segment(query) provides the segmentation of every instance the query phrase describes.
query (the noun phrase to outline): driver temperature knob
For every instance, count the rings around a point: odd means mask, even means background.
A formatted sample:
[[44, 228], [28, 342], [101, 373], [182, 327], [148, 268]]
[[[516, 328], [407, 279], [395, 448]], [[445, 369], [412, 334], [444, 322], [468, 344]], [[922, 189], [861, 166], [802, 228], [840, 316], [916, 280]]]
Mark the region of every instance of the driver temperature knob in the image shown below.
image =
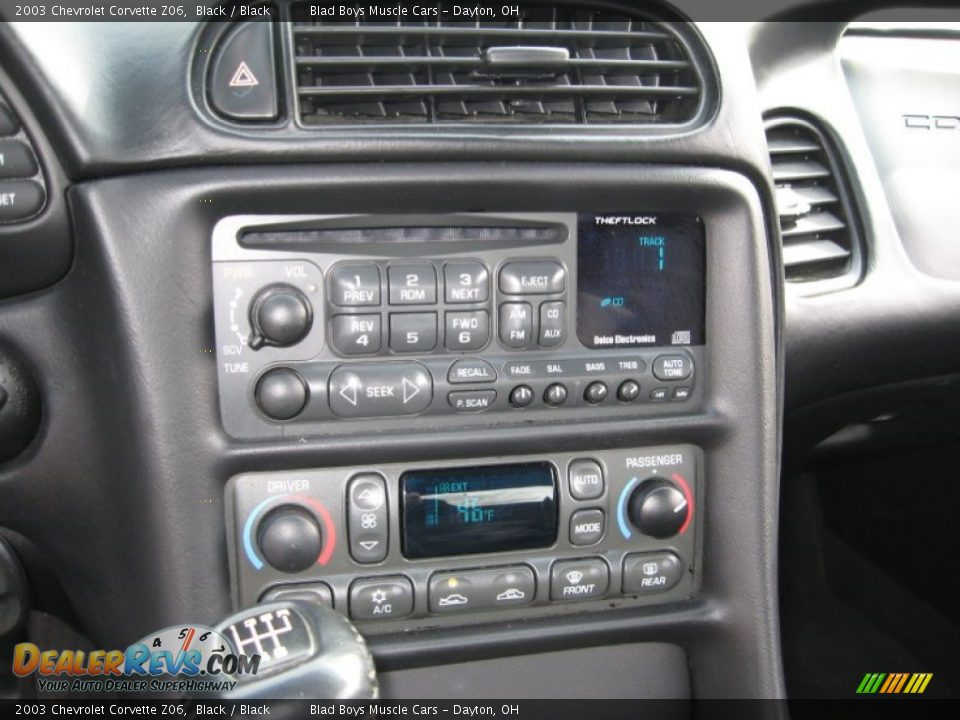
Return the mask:
[[305, 570], [315, 563], [323, 548], [323, 539], [320, 527], [313, 515], [301, 506], [287, 504], [280, 506], [272, 510], [261, 520], [257, 534], [257, 542], [264, 558], [270, 565], [278, 570], [289, 573], [296, 573]]
[[274, 284], [261, 289], [250, 304], [250, 321], [252, 329], [249, 345], [255, 351], [265, 346], [288, 347], [296, 344], [305, 338], [311, 328], [313, 320], [312, 306], [306, 296], [298, 289], [290, 285], [282, 284]]
[[677, 534], [685, 523], [690, 512], [686, 496], [673, 482], [656, 476], [641, 483], [630, 496], [627, 507], [627, 514], [632, 524], [643, 534], [654, 538], [663, 539]]

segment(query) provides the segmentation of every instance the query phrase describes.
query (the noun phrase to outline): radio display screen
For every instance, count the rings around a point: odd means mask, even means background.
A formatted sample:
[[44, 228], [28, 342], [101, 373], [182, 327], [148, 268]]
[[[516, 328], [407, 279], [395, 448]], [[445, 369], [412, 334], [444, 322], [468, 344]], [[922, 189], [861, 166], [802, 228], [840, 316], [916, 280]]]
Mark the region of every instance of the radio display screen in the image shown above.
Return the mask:
[[406, 472], [401, 476], [403, 554], [408, 558], [415, 559], [550, 547], [556, 541], [558, 518], [556, 473], [550, 463], [525, 463], [519, 464]]
[[582, 344], [590, 348], [704, 345], [705, 341], [705, 234], [702, 220], [694, 213], [631, 213], [578, 214], [577, 334]]

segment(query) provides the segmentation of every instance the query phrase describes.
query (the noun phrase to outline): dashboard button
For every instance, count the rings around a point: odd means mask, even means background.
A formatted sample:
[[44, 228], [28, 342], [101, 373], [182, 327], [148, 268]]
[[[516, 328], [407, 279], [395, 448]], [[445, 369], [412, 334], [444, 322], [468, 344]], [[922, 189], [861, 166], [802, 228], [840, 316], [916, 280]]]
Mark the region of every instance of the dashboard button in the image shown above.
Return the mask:
[[693, 364], [689, 357], [679, 354], [673, 355], [663, 355], [659, 356], [654, 360], [652, 368], [654, 376], [661, 381], [678, 381], [688, 379], [693, 371]]
[[592, 460], [576, 460], [570, 464], [568, 473], [570, 494], [577, 500], [593, 500], [602, 496], [605, 489], [605, 481], [602, 469], [598, 463]]
[[273, 420], [284, 421], [292, 419], [302, 412], [309, 399], [309, 393], [308, 386], [298, 372], [289, 368], [275, 368], [268, 371], [258, 380], [255, 391], [255, 400], [262, 413]]
[[358, 476], [351, 480], [348, 489], [348, 526], [350, 555], [357, 562], [362, 564], [382, 562], [386, 557], [388, 550], [388, 512], [385, 482], [382, 476], [371, 473]]
[[429, 580], [429, 607], [433, 614], [486, 610], [503, 607], [528, 605], [535, 599], [536, 582], [533, 570], [526, 566], [511, 566], [498, 568], [435, 573]]
[[385, 620], [405, 617], [413, 612], [413, 587], [411, 581], [403, 576], [391, 576], [387, 577], [357, 580], [349, 587], [349, 606], [350, 617], [355, 620]]
[[593, 545], [599, 542], [604, 534], [605, 520], [604, 512], [599, 509], [590, 509], [575, 511], [570, 519], [569, 538], [572, 545], [579, 546], [586, 546]]
[[678, 401], [685, 401], [689, 399], [691, 394], [691, 389], [688, 387], [679, 387], [674, 389], [673, 396], [673, 400]]
[[540, 308], [539, 345], [543, 347], [556, 347], [564, 341], [566, 332], [565, 313], [565, 302], [550, 302], [541, 304]]
[[26, 144], [18, 140], [1, 140], [0, 145], [0, 178], [16, 178], [31, 177], [37, 173], [38, 167], [32, 151]]
[[389, 301], [391, 305], [426, 304], [435, 304], [437, 300], [437, 283], [436, 274], [432, 265], [426, 264], [394, 265], [388, 268]]
[[597, 381], [590, 384], [586, 389], [584, 393], [584, 399], [591, 404], [599, 404], [608, 396], [608, 388], [605, 383]]
[[502, 303], [499, 308], [499, 334], [501, 342], [508, 348], [523, 348], [528, 346], [532, 343], [533, 325], [532, 306], [527, 303]]
[[396, 352], [429, 352], [435, 349], [437, 344], [437, 313], [391, 313], [389, 317], [390, 327], [390, 349]]
[[448, 373], [448, 381], [452, 384], [479, 383], [486, 383], [495, 382], [497, 375], [495, 369], [487, 361], [480, 359], [461, 359], [452, 364]]
[[516, 408], [524, 408], [528, 406], [532, 403], [534, 396], [533, 390], [529, 386], [521, 385], [514, 388], [511, 392], [509, 398], [510, 404]]
[[605, 562], [597, 557], [583, 560], [563, 561], [555, 563], [551, 570], [551, 599], [555, 601], [573, 601], [594, 599], [604, 596], [607, 592], [609, 584], [609, 569]]
[[669, 392], [667, 388], [654, 388], [650, 393], [650, 400], [656, 402], [661, 402], [666, 401], [669, 397]]
[[378, 266], [371, 264], [338, 265], [330, 273], [329, 281], [332, 303], [342, 307], [357, 307], [376, 306], [380, 304], [380, 272]]
[[474, 390], [470, 391], [460, 391], [448, 393], [448, 402], [453, 409], [459, 412], [482, 412], [492, 407], [496, 399], [496, 391], [492, 390]]
[[490, 326], [489, 313], [484, 310], [480, 311], [460, 312], [447, 312], [445, 316], [445, 345], [448, 350], [457, 351], [480, 350], [489, 342]]
[[2, 180], [0, 184], [0, 222], [8, 222], [26, 219], [37, 213], [42, 208], [44, 201], [44, 191], [37, 183], [30, 180]]
[[331, 375], [329, 381], [329, 400], [331, 409], [335, 415], [345, 418], [382, 417], [413, 415], [426, 410], [433, 400], [432, 379], [425, 367], [414, 362], [370, 363], [339, 366]]
[[549, 294], [560, 293], [565, 290], [566, 271], [559, 263], [552, 261], [516, 261], [505, 264], [500, 271], [499, 284], [502, 293], [516, 295], [539, 294]]
[[274, 60], [274, 22], [246, 22], [231, 33], [216, 51], [209, 82], [209, 95], [212, 107], [221, 115], [230, 119], [245, 121], [268, 121], [278, 117], [278, 98]]
[[551, 407], [558, 407], [562, 405], [566, 402], [568, 396], [568, 392], [565, 386], [558, 383], [556, 383], [549, 386], [544, 393], [544, 402]]
[[300, 583], [275, 586], [267, 590], [260, 599], [260, 603], [278, 602], [284, 600], [295, 600], [300, 599], [308, 601], [317, 602], [332, 608], [334, 604], [332, 590], [327, 584], [320, 582], [313, 583]]
[[362, 355], [375, 354], [381, 350], [381, 316], [377, 314], [365, 314], [363, 315], [338, 315], [333, 317], [331, 332], [331, 343], [340, 354], [347, 355]]
[[660, 553], [638, 554], [627, 555], [624, 559], [623, 574], [623, 594], [647, 594], [665, 592], [678, 584], [682, 577], [683, 570], [681, 562], [677, 556], [668, 552]]
[[617, 391], [617, 398], [622, 402], [632, 402], [638, 398], [642, 387], [635, 380], [627, 380], [620, 385]]
[[4, 105], [0, 105], [0, 136], [7, 136], [15, 134], [19, 128], [19, 123], [16, 117], [13, 113], [10, 108]]
[[486, 302], [489, 297], [489, 274], [487, 269], [483, 264], [474, 262], [458, 262], [447, 264], [444, 268], [446, 302], [453, 304]]

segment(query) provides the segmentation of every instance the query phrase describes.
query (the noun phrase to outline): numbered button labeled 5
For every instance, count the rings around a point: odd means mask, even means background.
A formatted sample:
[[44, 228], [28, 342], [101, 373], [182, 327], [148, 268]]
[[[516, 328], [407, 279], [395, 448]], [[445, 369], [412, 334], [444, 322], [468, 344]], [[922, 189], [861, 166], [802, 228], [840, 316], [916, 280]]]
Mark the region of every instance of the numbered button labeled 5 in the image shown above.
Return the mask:
[[437, 343], [437, 313], [407, 313], [397, 314], [390, 314], [390, 348], [395, 352], [428, 352], [433, 350]]
[[366, 564], [382, 562], [386, 557], [388, 549], [388, 513], [386, 487], [383, 476], [371, 473], [357, 476], [351, 480], [348, 490], [348, 526], [350, 554], [357, 563]]
[[363, 315], [340, 315], [334, 316], [332, 326], [331, 343], [338, 352], [343, 355], [360, 355], [375, 354], [381, 350], [381, 316], [377, 314], [365, 314]]

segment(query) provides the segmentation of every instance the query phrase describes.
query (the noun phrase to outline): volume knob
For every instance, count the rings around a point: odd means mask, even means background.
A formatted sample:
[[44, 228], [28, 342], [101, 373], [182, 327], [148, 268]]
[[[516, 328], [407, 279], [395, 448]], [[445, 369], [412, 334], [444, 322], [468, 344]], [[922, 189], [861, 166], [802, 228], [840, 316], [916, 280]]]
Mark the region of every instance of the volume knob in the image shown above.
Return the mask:
[[312, 326], [313, 316], [311, 303], [300, 290], [290, 285], [278, 284], [265, 287], [257, 293], [250, 305], [250, 321], [252, 329], [249, 345], [255, 351], [265, 346], [288, 347], [296, 344], [305, 338]]
[[686, 497], [682, 491], [672, 482], [663, 478], [655, 477], [641, 483], [630, 496], [627, 507], [627, 514], [632, 524], [643, 534], [654, 538], [663, 539], [676, 535], [686, 522], [690, 511]]

